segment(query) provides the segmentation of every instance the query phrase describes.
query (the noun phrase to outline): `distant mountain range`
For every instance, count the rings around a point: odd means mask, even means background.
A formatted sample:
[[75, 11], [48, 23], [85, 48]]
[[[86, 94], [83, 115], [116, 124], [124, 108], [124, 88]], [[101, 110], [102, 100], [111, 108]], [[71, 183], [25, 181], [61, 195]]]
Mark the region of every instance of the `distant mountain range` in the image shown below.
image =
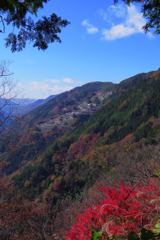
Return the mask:
[[52, 95], [45, 99], [38, 99], [20, 98], [14, 98], [13, 100], [9, 100], [8, 103], [6, 103], [6, 99], [0, 99], [0, 106], [4, 106], [2, 110], [7, 113], [9, 112], [12, 116], [21, 116], [26, 114], [34, 109], [39, 106], [45, 103], [49, 100], [55, 97]]

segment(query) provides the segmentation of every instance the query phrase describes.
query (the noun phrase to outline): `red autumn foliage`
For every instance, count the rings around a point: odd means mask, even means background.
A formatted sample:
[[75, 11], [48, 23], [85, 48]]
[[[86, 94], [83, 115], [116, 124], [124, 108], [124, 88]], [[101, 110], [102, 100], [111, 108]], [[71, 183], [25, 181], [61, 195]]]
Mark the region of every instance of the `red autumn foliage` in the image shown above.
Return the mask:
[[128, 233], [132, 232], [139, 233], [142, 228], [151, 229], [153, 228], [160, 212], [160, 190], [157, 183], [152, 181], [146, 186], [129, 186], [121, 184], [119, 188], [105, 186], [100, 189], [104, 195], [104, 199], [97, 205], [89, 208], [83, 213], [78, 215], [75, 223], [70, 230], [66, 235], [65, 240], [91, 240], [92, 234], [92, 230], [101, 231], [103, 234], [100, 239], [103, 240], [109, 239], [109, 237], [121, 236], [125, 238], [127, 237]]

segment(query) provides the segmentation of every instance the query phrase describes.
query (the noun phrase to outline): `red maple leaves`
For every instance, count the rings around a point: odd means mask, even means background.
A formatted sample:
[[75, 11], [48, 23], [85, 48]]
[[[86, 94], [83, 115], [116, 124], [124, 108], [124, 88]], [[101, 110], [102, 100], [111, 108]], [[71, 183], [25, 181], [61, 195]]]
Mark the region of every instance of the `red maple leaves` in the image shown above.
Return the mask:
[[157, 182], [151, 182], [146, 186], [129, 186], [121, 184], [119, 188], [111, 187], [102, 187], [101, 190], [104, 195], [104, 200], [97, 205], [87, 209], [84, 213], [78, 215], [75, 223], [72, 227], [70, 231], [66, 235], [66, 240], [91, 240], [92, 236], [92, 230], [98, 231], [102, 233], [102, 237], [99, 239], [109, 239], [109, 237], [114, 237], [118, 236], [127, 237], [130, 232], [139, 233], [142, 228], [151, 229], [153, 228], [160, 212], [160, 191]]

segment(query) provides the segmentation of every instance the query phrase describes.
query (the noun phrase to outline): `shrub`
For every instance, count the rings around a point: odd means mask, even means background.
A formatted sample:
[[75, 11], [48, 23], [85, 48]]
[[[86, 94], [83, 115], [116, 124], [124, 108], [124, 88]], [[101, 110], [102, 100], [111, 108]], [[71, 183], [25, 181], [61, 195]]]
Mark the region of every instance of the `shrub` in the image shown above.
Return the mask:
[[[78, 215], [75, 223], [70, 230], [66, 234], [65, 240], [107, 240], [132, 239], [136, 240], [145, 239], [156, 239], [156, 235], [153, 231], [154, 227], [158, 220], [158, 215], [160, 212], [160, 191], [157, 183], [155, 182], [151, 182], [146, 186], [129, 186], [122, 184], [118, 188], [112, 187], [101, 187], [100, 192], [101, 190], [105, 198], [98, 205], [90, 207], [84, 212]], [[152, 235], [155, 238], [151, 238]]]

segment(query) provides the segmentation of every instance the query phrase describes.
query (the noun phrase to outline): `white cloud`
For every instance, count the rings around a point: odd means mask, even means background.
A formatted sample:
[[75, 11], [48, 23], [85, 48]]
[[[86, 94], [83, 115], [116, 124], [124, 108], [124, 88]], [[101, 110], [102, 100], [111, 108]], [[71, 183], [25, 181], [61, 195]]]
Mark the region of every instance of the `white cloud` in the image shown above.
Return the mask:
[[89, 22], [87, 19], [82, 21], [82, 26], [86, 28], [87, 32], [87, 33], [91, 34], [95, 34], [95, 33], [99, 32], [99, 29], [93, 25], [89, 23]]
[[116, 5], [111, 5], [109, 10], [111, 13], [112, 14], [116, 17], [119, 18], [124, 18], [125, 17], [127, 13], [127, 9], [126, 5], [122, 4], [118, 4]]
[[[143, 17], [142, 13], [139, 12], [137, 8], [133, 5], [125, 7], [127, 11], [127, 13], [123, 22], [122, 23], [114, 24], [109, 28], [107, 28], [102, 31], [103, 39], [108, 40], [113, 40], [122, 38], [130, 36], [134, 34], [140, 33], [144, 33], [143, 29], [142, 29], [145, 24], [145, 20]], [[118, 16], [117, 13], [119, 10], [114, 7], [114, 11], [116, 16]], [[121, 17], [124, 16], [121, 10]]]
[[67, 77], [65, 78], [60, 80], [56, 79], [52, 79], [46, 80], [42, 82], [43, 81], [41, 81], [21, 82], [17, 84], [18, 96], [19, 97], [30, 98], [34, 98], [36, 99], [41, 98], [45, 98], [51, 95], [62, 93], [62, 92], [70, 90], [78, 85], [78, 81], [75, 81], [74, 79]]
[[104, 19], [103, 20], [109, 23], [111, 23], [113, 19], [113, 16], [117, 18], [124, 18], [126, 16], [127, 10], [125, 6], [123, 5], [125, 4], [119, 4], [115, 5], [112, 5], [108, 7], [105, 9], [101, 9], [98, 11], [100, 16]]
[[64, 77], [63, 82], [69, 84], [74, 84], [75, 82], [75, 80], [71, 78], [67, 77], [69, 78], [65, 78]]

